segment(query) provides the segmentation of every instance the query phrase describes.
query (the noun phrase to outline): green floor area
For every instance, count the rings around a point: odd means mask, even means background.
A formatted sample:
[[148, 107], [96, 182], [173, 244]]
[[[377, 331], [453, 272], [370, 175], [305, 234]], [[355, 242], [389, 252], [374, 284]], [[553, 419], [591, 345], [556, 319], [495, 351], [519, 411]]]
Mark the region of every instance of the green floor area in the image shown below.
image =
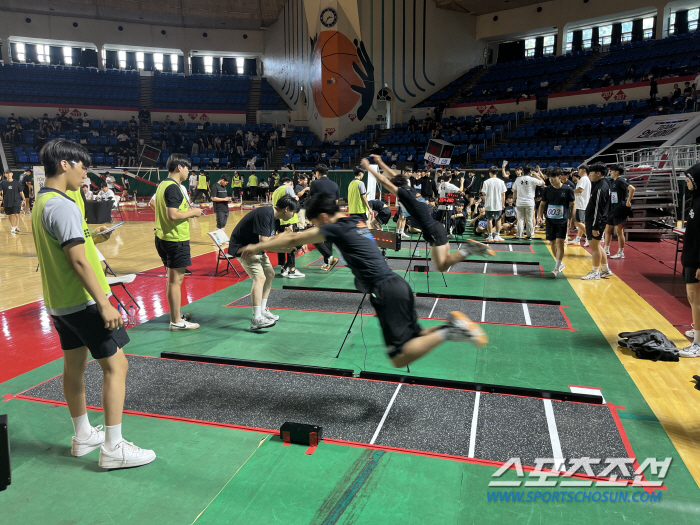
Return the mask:
[[[97, 452], [78, 459], [70, 457], [71, 422], [66, 408], [20, 400], [8, 400], [0, 410], [9, 414], [13, 456], [13, 484], [0, 495], [1, 523], [25, 524], [67, 523], [76, 524], [212, 524], [281, 522], [298, 524], [365, 523], [379, 524], [554, 523], [646, 522], [698, 523], [700, 492], [649, 407], [566, 280], [512, 276], [447, 274], [450, 294], [561, 300], [575, 331], [487, 324], [482, 326], [491, 340], [483, 350], [464, 343], [446, 343], [410, 367], [413, 375], [566, 391], [573, 385], [601, 387], [607, 401], [626, 408], [620, 412], [624, 429], [638, 458], [674, 458], [659, 503], [536, 503], [488, 502], [488, 493], [502, 489], [488, 488], [496, 467], [449, 460], [322, 443], [313, 455], [305, 455], [303, 446], [283, 447], [279, 438], [257, 433], [144, 417], [124, 416], [124, 436], [139, 445], [156, 449], [158, 460], [142, 468], [108, 472], [97, 467]], [[352, 315], [285, 310], [277, 311], [282, 320], [266, 333], [249, 332], [250, 309], [224, 306], [250, 292], [250, 282], [244, 281], [184, 307], [202, 327], [194, 332], [169, 332], [166, 315], [130, 330], [127, 353], [156, 356], [165, 350], [209, 355], [397, 373], [386, 358], [377, 319], [367, 316], [359, 317], [338, 360], [335, 356], [352, 320]], [[303, 265], [317, 258], [316, 251], [297, 259], [307, 278], [294, 280], [277, 278], [274, 285], [353, 288], [353, 277], [348, 269], [338, 268], [329, 274]], [[60, 359], [0, 385], [0, 394], [16, 394], [62, 372]], [[536, 260], [549, 267], [553, 257], [542, 243], [536, 243], [533, 254], [497, 252], [497, 260], [508, 254], [518, 260]], [[517, 488], [523, 492], [581, 490], [640, 493], [640, 488], [553, 488]], [[425, 291], [425, 274], [412, 274], [416, 291]], [[431, 274], [431, 292], [444, 289], [439, 273]], [[101, 424], [101, 412], [90, 412], [92, 424]], [[514, 470], [501, 479], [518, 480]], [[420, 321], [427, 327], [439, 321]]]

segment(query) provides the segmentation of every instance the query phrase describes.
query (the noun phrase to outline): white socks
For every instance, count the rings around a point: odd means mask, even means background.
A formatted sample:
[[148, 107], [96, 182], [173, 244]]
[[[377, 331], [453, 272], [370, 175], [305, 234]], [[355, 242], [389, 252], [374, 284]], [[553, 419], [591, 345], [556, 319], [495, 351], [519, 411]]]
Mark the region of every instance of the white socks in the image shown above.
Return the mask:
[[120, 423], [119, 425], [109, 426], [105, 426], [105, 438], [104, 447], [109, 451], [113, 451], [119, 443], [123, 440], [121, 430], [122, 425]]
[[694, 337], [693, 342], [699, 344], [700, 344], [700, 330], [694, 330]]
[[609, 271], [609, 268], [607, 264], [603, 264], [602, 266], [601, 264], [601, 271], [606, 272], [604, 271]]
[[261, 302], [261, 308], [263, 312], [267, 307], [267, 299], [262, 299]]
[[254, 314], [254, 318], [257, 318], [255, 319], [262, 317], [262, 306], [253, 306]]
[[75, 435], [78, 439], [83, 440], [87, 439], [91, 436], [92, 430], [88, 417], [87, 412], [81, 416], [72, 419]]
[[556, 262], [556, 266], [554, 267], [558, 268], [562, 265], [562, 261], [561, 259], [557, 259]]
[[600, 268], [595, 266], [592, 267], [592, 272], [597, 273], [601, 272], [600, 271]]

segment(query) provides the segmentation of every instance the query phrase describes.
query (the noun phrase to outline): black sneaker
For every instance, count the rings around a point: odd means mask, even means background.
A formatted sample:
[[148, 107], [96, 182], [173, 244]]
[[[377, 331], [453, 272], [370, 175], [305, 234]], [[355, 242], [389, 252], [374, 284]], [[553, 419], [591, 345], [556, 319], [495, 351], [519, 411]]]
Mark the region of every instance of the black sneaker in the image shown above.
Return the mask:
[[192, 274], [191, 270], [187, 269], [186, 268], [184, 275], [189, 276], [193, 275]]

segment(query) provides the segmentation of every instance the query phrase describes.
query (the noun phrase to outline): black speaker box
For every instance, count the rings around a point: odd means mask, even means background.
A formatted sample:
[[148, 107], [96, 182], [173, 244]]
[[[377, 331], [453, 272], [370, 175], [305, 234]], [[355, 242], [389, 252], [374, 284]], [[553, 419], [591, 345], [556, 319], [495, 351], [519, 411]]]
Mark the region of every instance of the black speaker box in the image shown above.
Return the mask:
[[0, 415], [0, 491], [5, 490], [11, 483], [10, 454], [10, 447], [8, 431], [8, 419], [7, 415]]

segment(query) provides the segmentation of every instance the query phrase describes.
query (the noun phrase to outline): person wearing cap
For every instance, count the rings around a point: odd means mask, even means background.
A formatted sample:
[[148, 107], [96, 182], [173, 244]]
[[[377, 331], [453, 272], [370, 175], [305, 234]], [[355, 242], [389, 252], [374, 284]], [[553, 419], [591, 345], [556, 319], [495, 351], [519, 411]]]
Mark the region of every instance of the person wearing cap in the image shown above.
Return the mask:
[[217, 229], [223, 230], [226, 226], [229, 215], [228, 203], [232, 200], [227, 191], [226, 187], [230, 180], [229, 175], [224, 173], [221, 176], [218, 182], [213, 184], [211, 198], [213, 202], [214, 209], [216, 216]]
[[618, 241], [618, 252], [610, 257], [612, 259], [624, 259], [624, 248], [625, 244], [624, 229], [625, 222], [630, 213], [631, 203], [635, 193], [635, 188], [625, 179], [620, 177], [624, 172], [624, 168], [619, 165], [614, 165], [610, 167], [610, 173], [612, 180], [610, 184], [611, 188], [611, 204], [605, 231], [605, 250], [607, 255], [610, 255], [610, 246], [612, 239], [612, 231], [614, 226]]
[[[683, 248], [681, 258], [681, 262], [683, 266], [683, 278], [686, 285], [687, 298], [692, 310], [693, 328], [700, 325], [700, 186], [700, 162], [691, 167], [686, 173], [686, 185], [691, 194], [691, 201], [690, 208], [687, 212], [687, 219], [683, 242]], [[694, 340], [687, 346], [679, 351], [679, 356], [688, 358], [695, 357], [700, 357], [700, 330], [692, 329], [686, 332], [686, 336], [690, 337]]]
[[609, 268], [606, 254], [601, 242], [610, 208], [610, 185], [605, 176], [607, 169], [602, 163], [597, 163], [589, 167], [589, 177], [592, 184], [590, 198], [585, 213], [585, 225], [586, 235], [590, 244], [592, 255], [592, 270], [580, 278], [584, 280], [598, 280], [612, 276], [613, 272]]

